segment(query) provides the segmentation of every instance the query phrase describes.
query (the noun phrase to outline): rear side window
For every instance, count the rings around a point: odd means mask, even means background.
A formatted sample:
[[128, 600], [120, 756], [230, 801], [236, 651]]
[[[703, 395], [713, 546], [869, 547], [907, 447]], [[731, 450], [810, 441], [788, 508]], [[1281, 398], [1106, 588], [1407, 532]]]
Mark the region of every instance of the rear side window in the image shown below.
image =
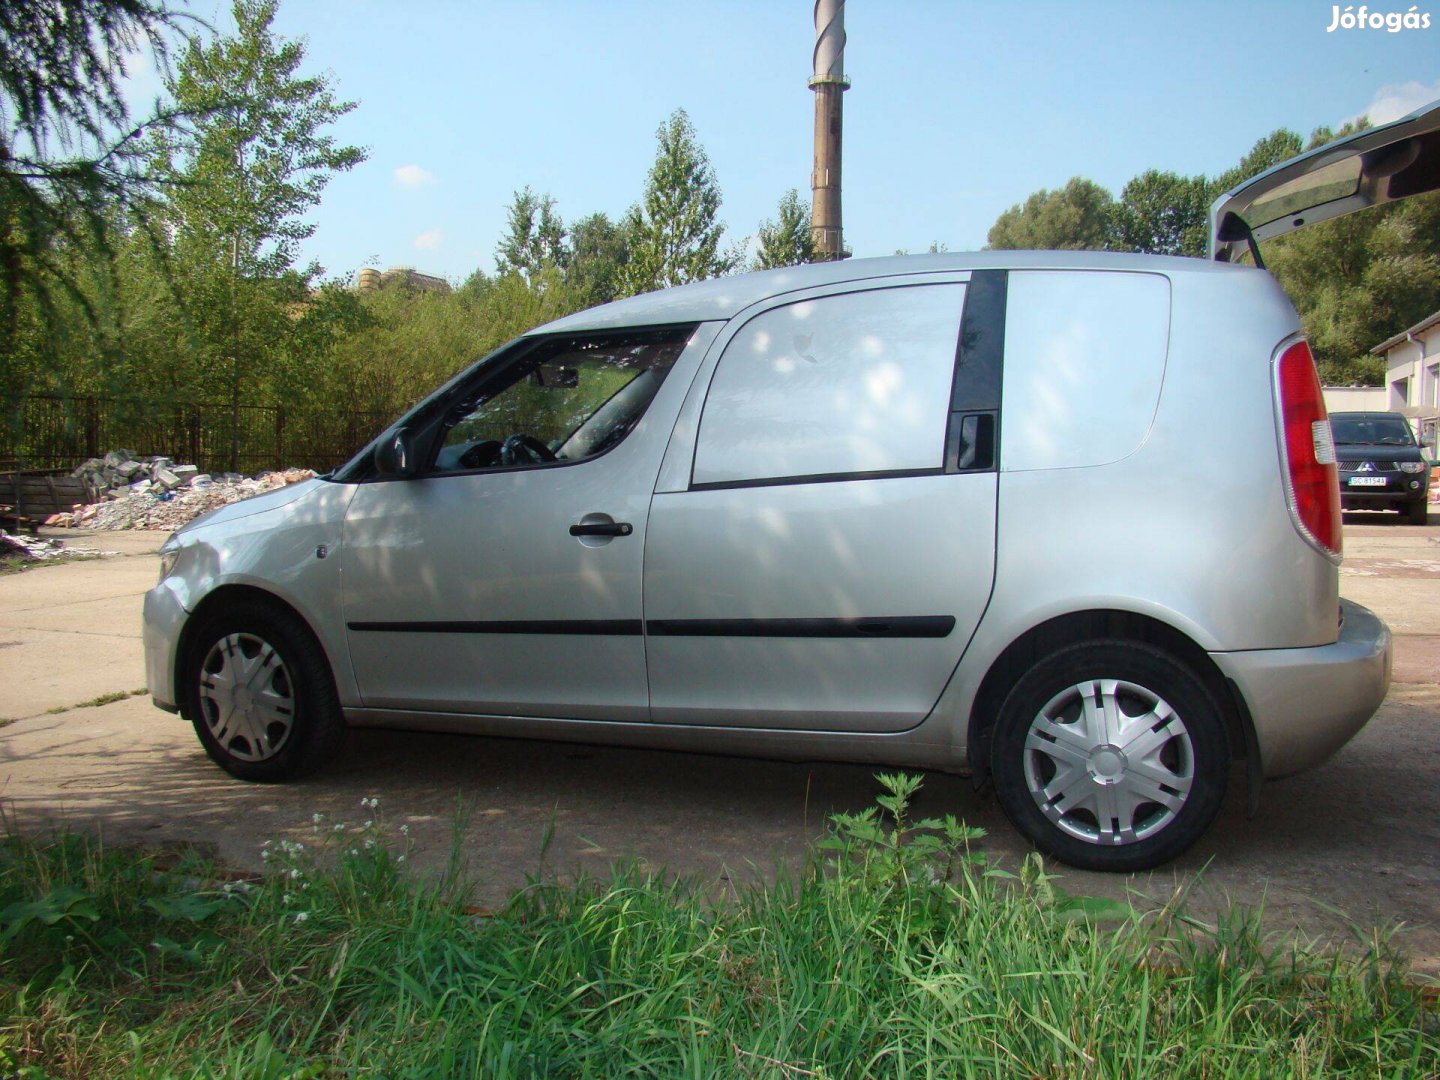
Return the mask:
[[965, 286], [957, 283], [890, 288], [811, 299], [775, 308], [755, 316], [740, 329], [725, 348], [708, 393], [699, 428], [692, 481], [697, 486], [941, 470], [943, 461], [947, 420]]
[[1001, 425], [1003, 448], [1001, 467], [1004, 472], [1104, 465], [1119, 460], [1137, 450], [1148, 435], [1158, 403], [1168, 349], [1170, 314], [1170, 282], [1160, 274], [1086, 271], [1025, 271], [1010, 273], [1007, 302]]

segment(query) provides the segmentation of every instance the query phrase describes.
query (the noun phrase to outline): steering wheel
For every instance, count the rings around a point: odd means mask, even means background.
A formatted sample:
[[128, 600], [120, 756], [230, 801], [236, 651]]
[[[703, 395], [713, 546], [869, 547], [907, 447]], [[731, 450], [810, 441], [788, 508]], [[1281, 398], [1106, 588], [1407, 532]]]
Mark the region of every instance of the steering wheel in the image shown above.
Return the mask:
[[535, 464], [553, 462], [557, 460], [555, 453], [544, 442], [532, 435], [525, 433], [516, 433], [505, 439], [500, 448], [500, 463], [507, 466]]
[[494, 464], [498, 457], [502, 448], [502, 444], [495, 440], [483, 440], [469, 447], [457, 458], [457, 465], [465, 469], [482, 468]]

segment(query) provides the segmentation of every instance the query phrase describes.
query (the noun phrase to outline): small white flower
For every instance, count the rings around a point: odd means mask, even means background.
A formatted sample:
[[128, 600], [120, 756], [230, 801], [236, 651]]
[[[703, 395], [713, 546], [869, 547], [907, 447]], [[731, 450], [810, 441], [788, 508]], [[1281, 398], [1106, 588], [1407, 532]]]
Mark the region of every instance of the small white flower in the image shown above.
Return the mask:
[[374, 850], [376, 846], [376, 842], [374, 838], [367, 838], [364, 842], [364, 846], [366, 850]]
[[287, 892], [282, 897], [282, 903], [285, 905], [290, 905], [294, 900], [293, 895]]
[[404, 853], [397, 855], [396, 860], [397, 864], [402, 864], [406, 861], [406, 857]]
[[301, 871], [297, 868], [291, 868], [288, 872], [288, 877], [293, 880], [301, 877]]
[[341, 833], [345, 831], [346, 826], [342, 823], [338, 823], [333, 826], [332, 832], [337, 833]]
[[295, 913], [294, 921], [298, 924], [304, 922], [309, 918], [309, 913], [304, 911]]
[[323, 814], [317, 812], [312, 815], [312, 822], [317, 825], [323, 822], [324, 818]]
[[400, 833], [403, 835], [408, 835], [409, 831], [409, 827], [408, 824], [402, 824], [399, 829]]

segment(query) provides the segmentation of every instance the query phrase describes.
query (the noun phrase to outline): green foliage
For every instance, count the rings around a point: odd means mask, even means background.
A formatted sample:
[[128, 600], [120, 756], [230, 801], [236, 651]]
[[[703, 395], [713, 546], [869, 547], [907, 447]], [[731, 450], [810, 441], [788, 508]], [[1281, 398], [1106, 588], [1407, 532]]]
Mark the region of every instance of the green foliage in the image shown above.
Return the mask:
[[[182, 109], [204, 111], [192, 138], [181, 141], [163, 134], [156, 139], [156, 152], [162, 173], [174, 188], [169, 202], [170, 222], [179, 232], [178, 247], [183, 253], [248, 279], [274, 278], [293, 269], [299, 243], [313, 234], [315, 226], [302, 217], [316, 205], [333, 174], [351, 169], [367, 157], [363, 149], [339, 145], [327, 129], [356, 106], [336, 99], [330, 77], [298, 74], [306, 53], [302, 41], [277, 38], [272, 28], [279, 0], [235, 0], [232, 10], [237, 30], [231, 37], [191, 38], [167, 87]], [[301, 272], [306, 285], [320, 271], [312, 266]]]
[[724, 227], [716, 220], [722, 197], [715, 174], [684, 109], [677, 109], [657, 131], [657, 155], [648, 175], [643, 199], [627, 213], [624, 226], [631, 256], [620, 272], [621, 292], [628, 295], [705, 279], [731, 272], [735, 261], [732, 253], [721, 254], [718, 248]]
[[1055, 250], [1108, 250], [1112, 245], [1111, 215], [1114, 199], [1104, 188], [1086, 179], [1074, 177], [1061, 189], [1040, 191], [1001, 214], [989, 231], [987, 247], [993, 249]]
[[751, 269], [759, 270], [798, 265], [814, 261], [815, 249], [812, 232], [810, 208], [801, 203], [797, 190], [792, 188], [781, 199], [778, 205], [776, 219], [763, 221], [758, 230], [759, 248]]
[[606, 214], [599, 212], [584, 217], [574, 222], [571, 228], [569, 262], [566, 273], [566, 281], [573, 291], [580, 309], [612, 301], [621, 295], [622, 281], [630, 256], [629, 238], [624, 228], [612, 222]]
[[532, 277], [548, 266], [566, 267], [570, 257], [563, 220], [554, 210], [555, 201], [548, 193], [537, 197], [528, 186], [514, 193], [513, 201], [507, 209], [507, 231], [497, 245], [495, 253], [497, 275], [519, 272]]
[[1211, 185], [1203, 176], [1183, 177], [1174, 173], [1148, 170], [1128, 182], [1113, 209], [1111, 245], [1113, 249], [1154, 254], [1205, 257], [1209, 231], [1209, 207], [1212, 201]]
[[[106, 331], [112, 260], [130, 228], [144, 231], [161, 190], [143, 146], [146, 131], [178, 128], [186, 118], [180, 110], [159, 107], [138, 123], [127, 108], [121, 89], [127, 55], [142, 46], [162, 71], [168, 63], [168, 36], [185, 20], [155, 0], [31, 0], [0, 5], [0, 398], [11, 405], [39, 372], [54, 370], [58, 348], [83, 335], [91, 353], [113, 350], [114, 336]], [[0, 432], [10, 417], [0, 417]]]
[[277, 400], [306, 379], [297, 369], [335, 325], [324, 317], [331, 309], [304, 314], [319, 267], [294, 268], [299, 243], [313, 234], [314, 224], [304, 220], [333, 175], [364, 161], [363, 149], [338, 145], [327, 129], [355, 106], [336, 99], [329, 77], [298, 74], [306, 53], [302, 42], [280, 39], [271, 30], [279, 0], [234, 0], [235, 35], [189, 41], [167, 88], [182, 109], [205, 111], [191, 139], [181, 141], [162, 133], [153, 143], [159, 170], [172, 186], [165, 216], [173, 240], [169, 255], [184, 283], [185, 328], [195, 353], [194, 368], [202, 384], [224, 388], [234, 415], [230, 468], [238, 463], [238, 410], [246, 389], [259, 383]]
[[409, 844], [367, 798], [357, 822], [315, 816], [304, 839], [266, 843], [263, 880], [215, 888], [204, 883], [215, 872], [194, 858], [177, 865], [75, 839], [10, 840], [0, 847], [0, 912], [39, 912], [0, 947], [0, 1068], [70, 1076], [822, 1076], [1234, 1076], [1423, 1075], [1440, 1054], [1440, 1023], [1380, 943], [1359, 954], [1320, 954], [1265, 942], [1256, 913], [1235, 911], [1208, 925], [1174, 907], [1142, 920], [1121, 903], [1066, 896], [1033, 855], [1013, 875], [990, 866], [973, 848], [981, 834], [951, 819], [909, 820], [918, 780], [883, 776], [880, 805], [869, 813], [837, 817], [823, 855], [803, 875], [713, 896], [701, 885], [621, 866], [605, 879], [535, 881], [497, 912], [470, 907], [459, 836], [446, 871], [427, 878], [408, 873]]

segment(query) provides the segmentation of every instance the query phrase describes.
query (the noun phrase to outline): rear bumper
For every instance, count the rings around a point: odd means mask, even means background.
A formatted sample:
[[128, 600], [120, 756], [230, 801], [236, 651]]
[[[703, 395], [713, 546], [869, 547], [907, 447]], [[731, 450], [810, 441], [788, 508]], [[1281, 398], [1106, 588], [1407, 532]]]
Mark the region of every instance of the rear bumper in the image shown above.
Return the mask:
[[1261, 771], [1266, 778], [1280, 777], [1320, 765], [1348, 741], [1367, 723], [1385, 697], [1391, 677], [1392, 639], [1387, 625], [1370, 611], [1349, 601], [1341, 600], [1342, 624], [1338, 640], [1330, 645], [1307, 648], [1210, 653], [1213, 660], [1238, 689], [1251, 714], [1261, 757]]

